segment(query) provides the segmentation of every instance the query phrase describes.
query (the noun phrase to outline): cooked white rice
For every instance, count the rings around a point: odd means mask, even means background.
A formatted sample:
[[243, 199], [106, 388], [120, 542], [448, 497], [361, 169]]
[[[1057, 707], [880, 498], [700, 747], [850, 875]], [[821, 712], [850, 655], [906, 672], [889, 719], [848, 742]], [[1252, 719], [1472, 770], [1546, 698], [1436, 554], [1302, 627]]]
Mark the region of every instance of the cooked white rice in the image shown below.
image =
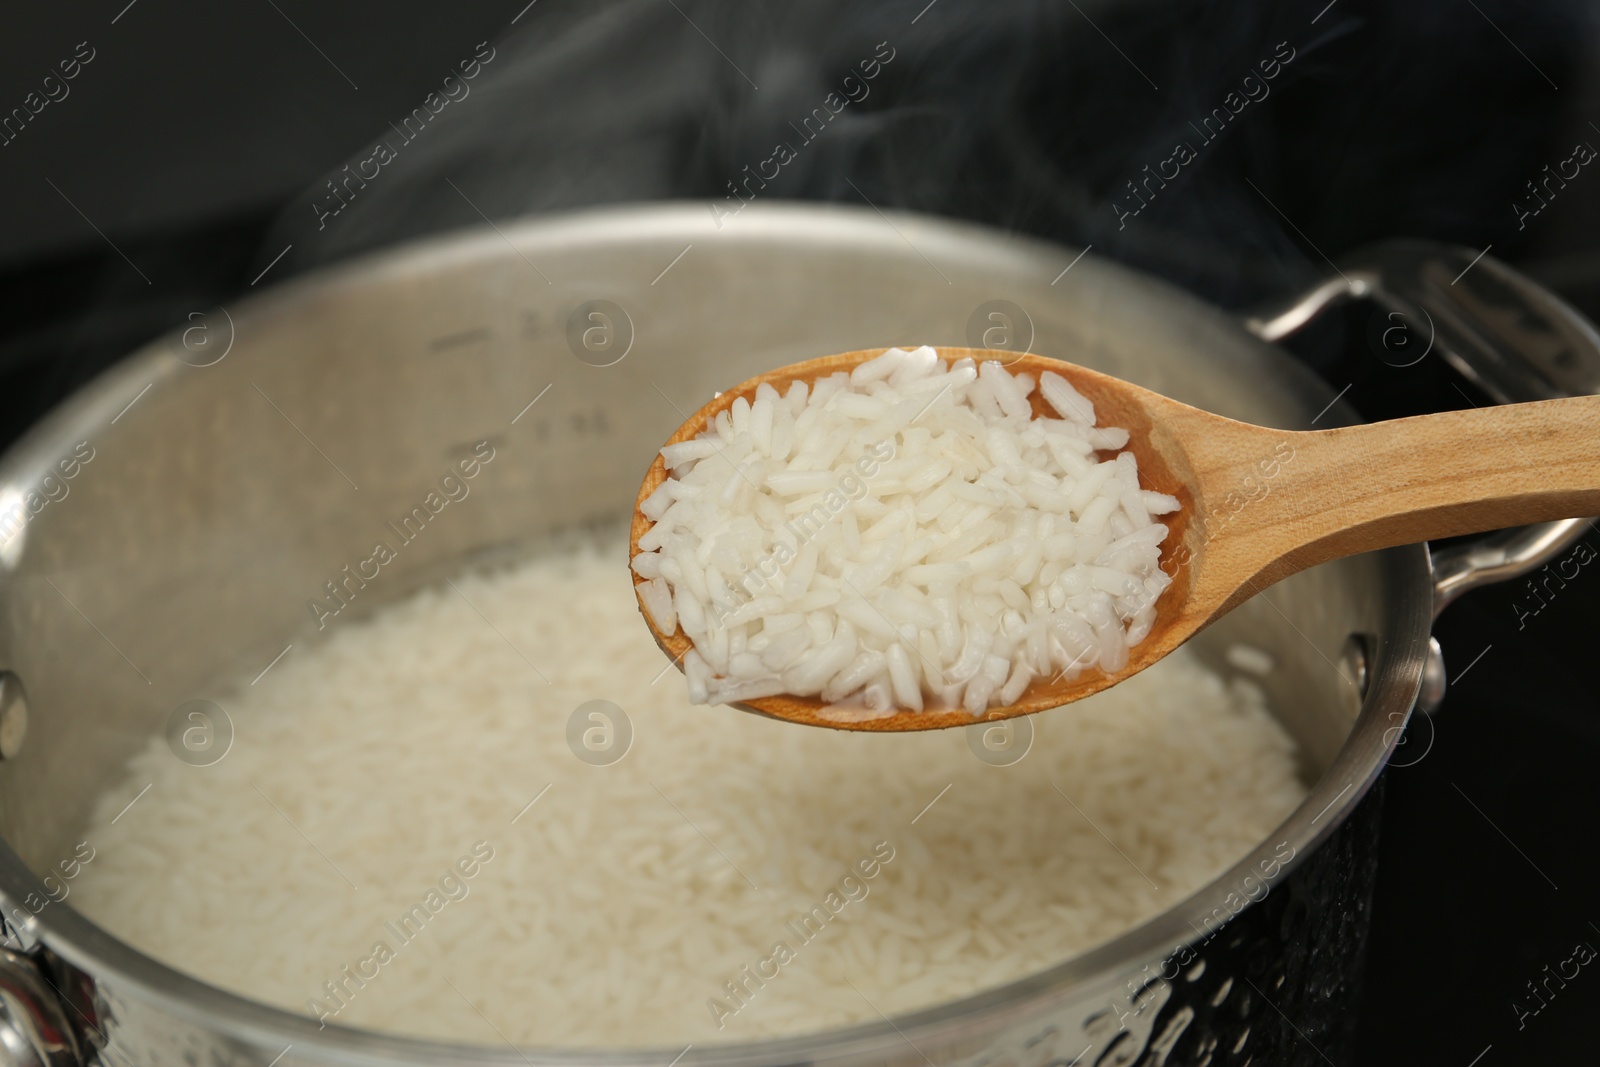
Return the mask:
[[[879, 735], [802, 728], [735, 712], [694, 710], [637, 616], [620, 545], [545, 556], [507, 571], [462, 576], [291, 652], [259, 681], [222, 700], [238, 732], [231, 751], [212, 767], [186, 766], [158, 736], [106, 794], [84, 834], [97, 853], [75, 884], [71, 902], [118, 936], [201, 979], [298, 1012], [321, 1011], [339, 1023], [468, 1042], [574, 1046], [677, 1045], [819, 1030], [915, 1009], [1023, 976], [1100, 943], [1184, 897], [1260, 841], [1302, 797], [1290, 742], [1248, 682], [1226, 685], [1184, 650], [1098, 697], [1030, 719], [1038, 736], [1020, 763], [997, 768], [974, 757], [964, 731]], [[569, 714], [597, 697], [623, 707], [635, 731], [631, 751], [609, 767], [580, 762], [566, 743]], [[790, 924], [821, 907], [808, 944]], [[342, 1006], [324, 983], [344, 982]], [[410, 912], [406, 943], [393, 925]]]
[[[1155, 622], [1155, 603], [1172, 580], [1160, 568], [1160, 546], [1169, 530], [1151, 517], [1179, 509], [1177, 498], [1143, 489], [1132, 450], [1102, 461], [1097, 454], [1128, 444], [1127, 430], [1098, 425], [1094, 406], [1057, 373], [1012, 373], [997, 362], [943, 361], [932, 347], [888, 350], [852, 369], [778, 390], [763, 382], [750, 400], [741, 396], [700, 435], [660, 450], [670, 475], [639, 507], [653, 525], [640, 537], [633, 563], [641, 602], [662, 634], [680, 627], [695, 646], [683, 658], [688, 694], [694, 703], [726, 703], [784, 694], [820, 697], [854, 719], [959, 707], [978, 717], [993, 704], [1013, 705], [1036, 678], [1073, 677], [1088, 668], [1119, 672]], [[1036, 390], [1057, 417], [1035, 416], [1029, 398]]]

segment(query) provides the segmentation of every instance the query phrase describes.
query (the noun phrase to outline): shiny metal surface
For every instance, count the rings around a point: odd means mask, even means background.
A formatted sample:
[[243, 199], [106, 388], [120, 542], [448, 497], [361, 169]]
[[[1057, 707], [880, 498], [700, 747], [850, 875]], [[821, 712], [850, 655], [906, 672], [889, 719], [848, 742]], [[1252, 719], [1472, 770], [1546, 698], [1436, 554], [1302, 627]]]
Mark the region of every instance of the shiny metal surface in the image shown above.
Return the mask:
[[1434, 614], [1441, 612], [1458, 597], [1478, 587], [1512, 579], [1533, 571], [1565, 552], [1590, 526], [1585, 519], [1540, 524], [1495, 533], [1480, 539], [1446, 547], [1433, 554], [1435, 593]]
[[1501, 403], [1590, 393], [1600, 390], [1600, 333], [1567, 303], [1497, 259], [1464, 248], [1419, 241], [1396, 241], [1364, 248], [1341, 266], [1345, 273], [1370, 285], [1369, 299], [1404, 316], [1418, 335], [1433, 339], [1439, 353], [1491, 397]]
[[0, 948], [0, 1064], [4, 1067], [75, 1067], [83, 1061], [75, 1029], [69, 1022], [55, 989], [48, 984], [33, 960], [9, 949]]
[[1425, 663], [1422, 682], [1417, 701], [1417, 710], [1429, 716], [1438, 709], [1446, 694], [1448, 684], [1446, 667], [1441, 646], [1436, 638], [1430, 637], [1427, 657]]
[[[106, 828], [85, 825], [92, 799], [178, 705], [255, 674], [289, 644], [319, 640], [310, 600], [477, 441], [491, 441], [498, 458], [472, 488], [479, 504], [472, 523], [439, 524], [344, 610], [362, 614], [480, 554], [507, 550], [550, 531], [623, 517], [656, 445], [719, 385], [814, 353], [888, 344], [967, 344], [973, 317], [997, 300], [1026, 311], [1034, 350], [1076, 361], [1232, 417], [1299, 430], [1331, 400], [1332, 390], [1218, 310], [1119, 266], [1069, 250], [944, 221], [847, 209], [756, 204], [719, 229], [701, 205], [606, 210], [448, 237], [360, 260], [209, 315], [204, 360], [179, 335], [152, 344], [79, 393], [0, 460], [0, 491], [26, 492], [71, 454], [87, 454], [67, 496], [42, 508], [0, 557], [0, 664], [26, 682], [33, 718], [22, 757], [0, 763], [0, 898], [22, 943], [38, 938], [94, 986], [83, 1025], [128, 1063], [270, 1064], [291, 1046], [299, 1064], [667, 1064], [681, 1049], [571, 1051], [438, 1044], [318, 1024], [190, 979], [107, 935], [65, 902], [42, 905], [40, 873]], [[1270, 838], [1189, 899], [1099, 948], [1018, 983], [894, 1020], [804, 1037], [693, 1048], [682, 1064], [976, 1065], [1007, 1060], [1038, 1067], [1114, 1040], [1135, 1051], [1167, 1037], [1150, 1029], [1184, 992], [1169, 982], [1145, 985], [1280, 847], [1301, 862], [1346, 819], [1378, 775], [1421, 685], [1433, 597], [1426, 550], [1412, 547], [1340, 561], [1294, 576], [1241, 607], [1196, 640], [1200, 653], [1221, 666], [1234, 641], [1266, 650], [1279, 666], [1259, 683], [1302, 750], [1311, 795]], [[1332, 666], [1350, 634], [1364, 635], [1371, 681], [1364, 699]], [[600, 349], [583, 344], [597, 307], [605, 317]], [[1338, 404], [1318, 424], [1352, 416]]]

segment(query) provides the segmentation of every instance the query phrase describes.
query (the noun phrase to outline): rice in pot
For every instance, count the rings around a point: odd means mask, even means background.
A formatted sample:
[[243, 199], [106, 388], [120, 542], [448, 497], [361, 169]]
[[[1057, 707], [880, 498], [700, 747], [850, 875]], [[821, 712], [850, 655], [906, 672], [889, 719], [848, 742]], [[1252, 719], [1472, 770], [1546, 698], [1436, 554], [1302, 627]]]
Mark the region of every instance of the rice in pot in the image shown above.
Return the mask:
[[[103, 798], [86, 834], [98, 853], [74, 885], [73, 904], [117, 936], [184, 971], [244, 995], [342, 1024], [466, 1042], [559, 1046], [673, 1045], [816, 1031], [917, 1009], [1024, 976], [1100, 943], [1188, 895], [1260, 841], [1303, 797], [1291, 742], [1248, 682], [1225, 683], [1186, 651], [1076, 706], [1024, 720], [1037, 732], [1025, 757], [1007, 767], [979, 759], [966, 731], [881, 735], [806, 729], [724, 709], [694, 708], [638, 616], [621, 542], [545, 554], [505, 570], [464, 575], [338, 629], [320, 646], [297, 647], [260, 680], [221, 700], [237, 732], [231, 751], [213, 766], [186, 766], [157, 736]], [[597, 719], [574, 710], [597, 698], [623, 709]]]

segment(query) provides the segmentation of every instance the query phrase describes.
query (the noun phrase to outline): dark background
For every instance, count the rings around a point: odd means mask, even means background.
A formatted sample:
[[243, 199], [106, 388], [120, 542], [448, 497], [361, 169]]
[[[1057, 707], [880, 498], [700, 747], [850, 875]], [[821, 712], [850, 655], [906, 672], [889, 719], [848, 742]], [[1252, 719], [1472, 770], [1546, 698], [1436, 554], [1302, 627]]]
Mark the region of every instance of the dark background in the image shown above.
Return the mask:
[[[1425, 237], [1457, 243], [1508, 261], [1600, 319], [1600, 166], [1586, 167], [1537, 214], [1519, 220], [1529, 183], [1585, 142], [1600, 146], [1600, 10], [1588, 3], [1512, 4], [1487, 0], [1327, 4], [898, 2], [859, 7], [836, 3], [571, 2], [320, 4], [305, 0], [250, 0], [227, 6], [154, 0], [96, 2], [8, 11], [0, 46], [0, 115], [10, 113], [85, 41], [95, 58], [0, 151], [0, 441], [9, 441], [86, 379], [186, 315], [324, 264], [424, 232], [593, 203], [664, 197], [721, 198], [729, 175], [770, 154], [774, 132], [805, 113], [881, 40], [897, 50], [867, 99], [849, 109], [764, 195], [858, 202], [957, 216], [1081, 245], [1160, 275], [1233, 309], [1287, 293], [1330, 270], [1329, 259], [1381, 237]], [[1600, 947], [1593, 817], [1600, 805], [1600, 661], [1594, 654], [1600, 568], [1586, 568], [1536, 616], [1518, 617], [1522, 583], [1471, 594], [1437, 624], [1453, 685], [1435, 720], [1417, 722], [1388, 780], [1378, 889], [1355, 1063], [1513, 1064], [1590, 1061], [1600, 978], [1590, 966], [1519, 1027], [1512, 1001], [1534, 1006], [1524, 987], [1584, 942]], [[1368, 311], [1332, 317], [1293, 347], [1369, 418], [1466, 406], [1466, 396], [1435, 356], [1400, 370], [1375, 357]], [[334, 228], [318, 230], [313, 205], [332, 173], [370, 148], [484, 40], [496, 50], [467, 99], [451, 106]], [[1170, 150], [1282, 41], [1294, 50], [1262, 101], [1251, 105], [1138, 215], [1118, 222], [1127, 182]]]

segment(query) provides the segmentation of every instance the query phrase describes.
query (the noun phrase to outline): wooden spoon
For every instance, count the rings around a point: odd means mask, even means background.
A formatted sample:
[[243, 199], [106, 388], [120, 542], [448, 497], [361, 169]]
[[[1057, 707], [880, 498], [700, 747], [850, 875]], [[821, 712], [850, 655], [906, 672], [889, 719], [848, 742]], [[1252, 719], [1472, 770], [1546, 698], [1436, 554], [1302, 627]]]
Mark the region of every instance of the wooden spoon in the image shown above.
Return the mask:
[[[1175, 580], [1156, 603], [1157, 619], [1147, 638], [1132, 648], [1126, 668], [1109, 675], [1092, 666], [1071, 679], [1038, 678], [1012, 706], [991, 706], [980, 719], [961, 709], [906, 711], [863, 721], [840, 721], [821, 698], [781, 695], [751, 700], [737, 707], [797, 723], [874, 732], [936, 729], [1027, 714], [1066, 704], [1104, 689], [1152, 665], [1225, 612], [1284, 577], [1328, 560], [1383, 548], [1532, 523], [1600, 513], [1600, 395], [1451, 412], [1315, 431], [1280, 431], [1223, 418], [1106, 375], [1044, 356], [962, 348], [940, 348], [945, 361], [998, 359], [1013, 373], [1053, 371], [1067, 380], [1095, 406], [1098, 425], [1127, 428], [1143, 487], [1178, 497], [1182, 510], [1160, 518], [1170, 529], [1161, 553], [1161, 568]], [[740, 396], [750, 401], [763, 381], [778, 389], [851, 369], [886, 350], [874, 349], [821, 357], [766, 372], [718, 395], [683, 424], [667, 444], [693, 439]], [[631, 520], [630, 563], [651, 523], [636, 508], [668, 475], [659, 453], [645, 475]], [[641, 602], [641, 612], [661, 648], [679, 665], [692, 644], [679, 626], [671, 635], [658, 632]], [[1054, 414], [1036, 389], [1030, 397], [1035, 417]]]

